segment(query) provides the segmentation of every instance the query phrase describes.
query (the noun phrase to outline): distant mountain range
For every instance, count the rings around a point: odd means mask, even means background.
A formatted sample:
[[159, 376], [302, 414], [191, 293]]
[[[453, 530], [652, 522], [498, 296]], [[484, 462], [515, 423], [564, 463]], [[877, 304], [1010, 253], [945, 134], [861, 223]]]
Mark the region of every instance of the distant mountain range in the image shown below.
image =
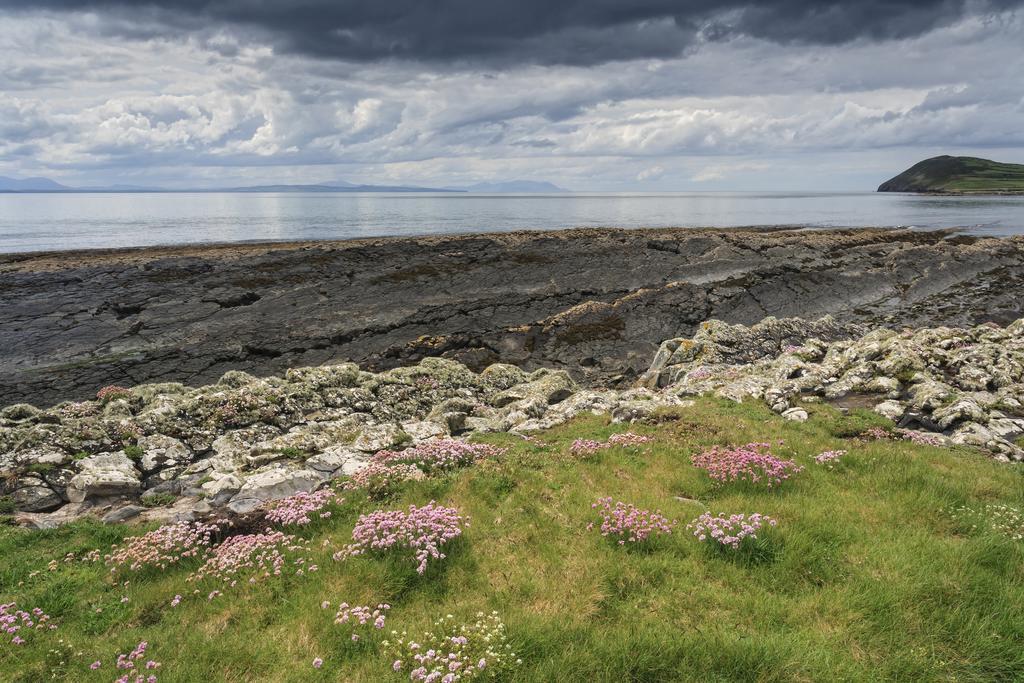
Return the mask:
[[17, 179], [0, 176], [0, 191], [5, 192], [53, 192], [68, 191], [72, 189], [46, 178], [38, 177], [22, 179]]
[[924, 160], [880, 185], [877, 192], [903, 192], [941, 194], [1024, 194], [1024, 165], [998, 162], [974, 157], [957, 157], [945, 155]]
[[515, 180], [500, 182], [483, 182], [467, 186], [448, 188], [467, 192], [482, 193], [560, 193], [569, 191], [552, 183], [544, 181]]
[[338, 180], [314, 184], [277, 184], [220, 188], [170, 189], [129, 185], [118, 185], [94, 187], [70, 187], [42, 177], [19, 179], [0, 176], [0, 193], [61, 193], [106, 192], [219, 192], [246, 193], [279, 192], [333, 193], [344, 192], [445, 192], [496, 193], [533, 193], [566, 192], [563, 188], [547, 182], [517, 180], [513, 181], [480, 183], [470, 186], [437, 188], [416, 186], [356, 184]]

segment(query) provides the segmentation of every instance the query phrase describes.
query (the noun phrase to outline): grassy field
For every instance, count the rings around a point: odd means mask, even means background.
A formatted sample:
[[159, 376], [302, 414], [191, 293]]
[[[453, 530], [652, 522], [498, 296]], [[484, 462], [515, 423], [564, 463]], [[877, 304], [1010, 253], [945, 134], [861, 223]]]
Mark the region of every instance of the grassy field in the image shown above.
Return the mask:
[[[226, 589], [221, 597], [193, 596], [185, 578], [195, 565], [115, 577], [100, 563], [58, 562], [67, 553], [103, 549], [139, 528], [80, 524], [43, 533], [0, 527], [0, 599], [49, 613], [59, 628], [30, 634], [24, 646], [0, 645], [0, 680], [15, 682], [115, 680], [114, 658], [146, 639], [161, 681], [379, 681], [408, 679], [392, 672], [380, 642], [392, 628], [418, 634], [445, 613], [469, 621], [479, 611], [500, 613], [520, 665], [505, 679], [523, 681], [1012, 681], [1024, 677], [1024, 543], [963, 521], [950, 508], [996, 504], [1024, 507], [1022, 468], [993, 462], [980, 452], [849, 438], [879, 420], [868, 414], [841, 415], [827, 406], [810, 406], [812, 418], [805, 424], [788, 423], [761, 406], [701, 399], [696, 406], [665, 414], [659, 424], [629, 428], [656, 440], [640, 448], [611, 448], [583, 461], [568, 454], [574, 438], [602, 438], [628, 428], [594, 416], [537, 435], [543, 446], [508, 435], [491, 435], [486, 441], [511, 448], [507, 455], [441, 478], [404, 484], [396, 496], [381, 504], [352, 493], [330, 518], [299, 529], [319, 555], [321, 571]], [[443, 561], [433, 562], [421, 577], [408, 557], [365, 556], [334, 562], [329, 553], [349, 541], [357, 515], [380, 507], [397, 508], [434, 500], [457, 507], [473, 521]], [[806, 469], [772, 491], [746, 484], [716, 485], [689, 460], [708, 445], [780, 440], [774, 452], [794, 459]], [[660, 511], [680, 522], [673, 533], [636, 546], [619, 546], [586, 526], [597, 519], [590, 503], [604, 495]], [[769, 514], [780, 523], [741, 553], [711, 548], [688, 534], [684, 524], [706, 510]], [[334, 606], [343, 600], [353, 604], [391, 603], [386, 628], [353, 643], [346, 628], [333, 624]], [[850, 451], [832, 470], [814, 463], [813, 455], [836, 447]], [[169, 606], [176, 593], [186, 596], [178, 607]]]
[[951, 177], [943, 188], [949, 191], [974, 192], [996, 191], [1024, 192], [1024, 165], [995, 162], [982, 159], [966, 158], [964, 162], [965, 167], [958, 176]]

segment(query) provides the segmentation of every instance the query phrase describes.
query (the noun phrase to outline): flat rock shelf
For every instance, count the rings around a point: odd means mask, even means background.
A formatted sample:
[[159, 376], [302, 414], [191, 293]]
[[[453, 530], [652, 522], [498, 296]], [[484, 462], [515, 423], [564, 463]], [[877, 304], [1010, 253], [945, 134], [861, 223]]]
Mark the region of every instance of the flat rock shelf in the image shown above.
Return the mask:
[[868, 229], [820, 231], [813, 230], [583, 229], [565, 231], [275, 244], [256, 244], [0, 255], [0, 339], [0, 395], [4, 404], [27, 402], [42, 406], [92, 397], [102, 385], [174, 381], [196, 386], [213, 382], [230, 369], [262, 376], [283, 373], [287, 368], [353, 361], [374, 372], [409, 365], [428, 357], [448, 357], [478, 371], [495, 362], [511, 363], [529, 371], [544, 367], [568, 371], [574, 380], [588, 386], [630, 386], [646, 369], [663, 339], [692, 336], [701, 322], [711, 319], [750, 325], [768, 316], [814, 318], [829, 314], [839, 321], [891, 326], [1007, 324], [1023, 315], [1019, 286], [1024, 274], [1024, 238], [975, 238], [946, 232]]

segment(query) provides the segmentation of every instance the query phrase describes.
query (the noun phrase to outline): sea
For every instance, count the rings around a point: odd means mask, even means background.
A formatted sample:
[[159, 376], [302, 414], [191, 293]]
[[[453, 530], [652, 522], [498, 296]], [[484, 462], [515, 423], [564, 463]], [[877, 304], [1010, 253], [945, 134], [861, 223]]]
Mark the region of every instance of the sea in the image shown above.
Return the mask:
[[372, 237], [566, 229], [580, 227], [694, 227], [789, 226], [815, 228], [867, 227], [902, 227], [916, 229], [955, 228], [974, 235], [1024, 235], [1024, 197], [947, 197], [881, 193], [789, 192], [574, 193], [554, 194], [386, 193], [285, 193], [118, 193], [0, 194], [0, 253], [263, 241], [328, 240]]

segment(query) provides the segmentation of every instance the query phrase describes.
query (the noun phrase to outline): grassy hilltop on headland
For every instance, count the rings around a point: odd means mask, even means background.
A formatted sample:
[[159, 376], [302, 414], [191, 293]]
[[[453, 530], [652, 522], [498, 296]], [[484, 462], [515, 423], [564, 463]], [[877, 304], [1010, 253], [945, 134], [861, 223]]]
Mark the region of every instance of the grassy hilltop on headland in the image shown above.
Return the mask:
[[905, 171], [880, 185], [877, 192], [906, 192], [952, 194], [1024, 194], [1024, 165], [998, 162], [974, 157], [957, 157], [945, 155], [921, 161]]

